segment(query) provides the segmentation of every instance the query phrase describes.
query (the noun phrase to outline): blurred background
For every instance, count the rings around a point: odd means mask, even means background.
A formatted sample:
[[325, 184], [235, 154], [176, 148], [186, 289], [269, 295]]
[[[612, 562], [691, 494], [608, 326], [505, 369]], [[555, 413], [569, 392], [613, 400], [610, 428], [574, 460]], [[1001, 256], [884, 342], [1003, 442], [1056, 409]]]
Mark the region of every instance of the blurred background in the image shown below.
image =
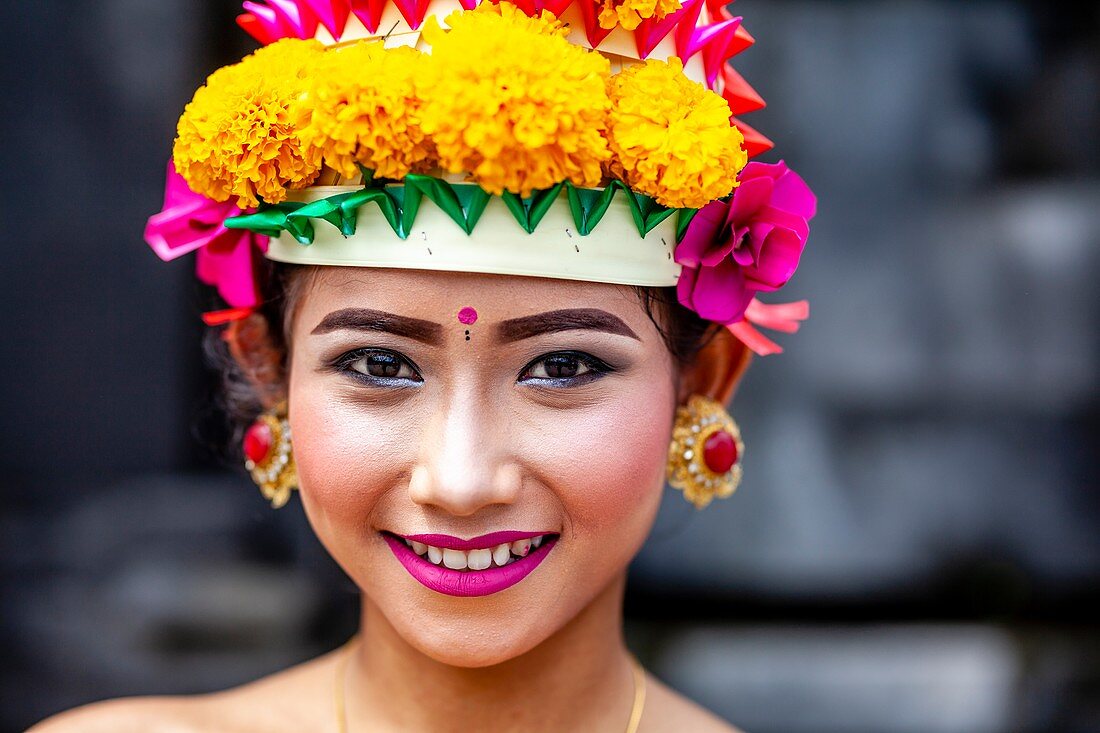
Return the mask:
[[[811, 298], [815, 313], [800, 335], [781, 337], [788, 353], [755, 364], [732, 406], [747, 441], [744, 484], [734, 498], [698, 514], [670, 490], [653, 536], [633, 568], [627, 607], [629, 643], [657, 675], [751, 733], [947, 733], [1100, 731], [1100, 498], [1097, 455], [1100, 435], [1100, 12], [1096, 3], [794, 0], [741, 0], [733, 7], [759, 42], [735, 62], [771, 105], [747, 118], [816, 189], [822, 205], [801, 269], [783, 295]], [[355, 591], [315, 541], [296, 503], [274, 514], [244, 474], [222, 458], [222, 424], [212, 403], [216, 378], [202, 366], [200, 313], [208, 301], [193, 282], [191, 259], [162, 265], [141, 240], [145, 217], [159, 210], [175, 119], [206, 74], [254, 47], [232, 21], [240, 6], [231, 0], [72, 0], [10, 3], [3, 55], [2, 180], [4, 211], [0, 323], [0, 733], [15, 732], [62, 708], [112, 696], [207, 691], [244, 682], [335, 647], [353, 631], [357, 610]]]

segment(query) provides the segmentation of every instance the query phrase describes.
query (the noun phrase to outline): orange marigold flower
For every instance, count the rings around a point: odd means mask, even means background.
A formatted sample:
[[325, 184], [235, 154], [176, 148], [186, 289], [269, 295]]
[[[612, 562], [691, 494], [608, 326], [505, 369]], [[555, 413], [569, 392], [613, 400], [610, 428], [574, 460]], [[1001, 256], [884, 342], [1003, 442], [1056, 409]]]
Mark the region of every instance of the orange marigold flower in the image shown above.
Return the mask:
[[433, 148], [420, 126], [419, 115], [422, 100], [417, 96], [415, 79], [422, 74], [426, 58], [423, 53], [408, 47], [385, 49], [380, 42], [362, 42], [328, 51], [313, 67], [308, 86], [309, 121], [300, 132], [301, 141], [309, 148], [318, 150], [326, 163], [346, 177], [356, 176], [358, 163], [370, 169], [380, 178], [400, 179], [411, 171], [423, 171], [430, 167]]
[[722, 97], [686, 77], [680, 60], [674, 56], [668, 61], [647, 60], [613, 76], [609, 85], [612, 109], [609, 115], [608, 138], [616, 161], [608, 169], [623, 172], [625, 182], [635, 190], [647, 194], [664, 206], [699, 208], [730, 193], [737, 186], [737, 176], [747, 162], [742, 133], [730, 123], [730, 108]]
[[194, 191], [219, 202], [235, 197], [241, 208], [258, 205], [259, 198], [271, 204], [285, 200], [287, 187], [304, 187], [313, 181], [320, 169], [320, 154], [304, 150], [296, 130], [302, 111], [306, 69], [317, 60], [322, 48], [319, 42], [285, 39], [261, 49], [234, 65], [220, 69], [210, 76], [187, 106], [178, 124], [173, 154], [176, 168]]
[[660, 19], [678, 10], [683, 6], [680, 0], [601, 0], [598, 18], [599, 25], [605, 29], [612, 29], [620, 24], [624, 29], [633, 31], [645, 20], [652, 18]]
[[432, 48], [426, 73], [418, 80], [422, 87], [421, 127], [433, 139], [441, 165], [452, 173], [467, 172], [486, 190], [498, 195], [507, 190], [524, 196], [567, 180], [579, 186], [596, 186], [601, 180], [601, 165], [611, 157], [604, 134], [609, 103], [606, 89], [611, 67], [603, 56], [566, 41], [567, 30], [548, 12], [530, 18], [509, 3], [483, 3], [474, 11], [452, 13], [446, 20], [451, 29], [445, 32], [432, 18], [424, 25], [424, 36]]

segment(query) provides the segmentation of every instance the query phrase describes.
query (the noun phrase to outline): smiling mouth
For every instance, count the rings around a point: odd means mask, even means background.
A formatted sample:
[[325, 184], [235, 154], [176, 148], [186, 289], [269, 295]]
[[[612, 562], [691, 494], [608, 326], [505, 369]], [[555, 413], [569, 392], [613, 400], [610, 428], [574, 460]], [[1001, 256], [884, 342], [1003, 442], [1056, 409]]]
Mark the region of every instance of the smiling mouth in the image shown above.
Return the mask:
[[519, 539], [509, 542], [502, 542], [489, 546], [471, 549], [462, 549], [451, 547], [439, 546], [389, 533], [384, 533], [402, 542], [416, 554], [434, 565], [458, 571], [479, 572], [493, 568], [506, 567], [526, 557], [545, 542], [557, 538], [556, 534], [550, 533]]
[[540, 534], [513, 532], [500, 532], [467, 541], [443, 535], [414, 535], [403, 537], [390, 532], [382, 532], [382, 536], [399, 562], [413, 578], [429, 589], [451, 596], [481, 596], [500, 592], [520, 582], [540, 564], [558, 541], [559, 535], [555, 533]]

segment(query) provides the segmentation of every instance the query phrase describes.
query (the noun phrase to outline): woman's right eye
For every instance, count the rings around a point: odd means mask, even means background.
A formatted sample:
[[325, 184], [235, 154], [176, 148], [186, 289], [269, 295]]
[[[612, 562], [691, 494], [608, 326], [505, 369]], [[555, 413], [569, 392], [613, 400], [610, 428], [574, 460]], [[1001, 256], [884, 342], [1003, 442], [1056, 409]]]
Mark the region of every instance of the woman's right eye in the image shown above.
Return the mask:
[[402, 381], [419, 383], [423, 381], [415, 367], [405, 358], [393, 352], [380, 350], [361, 350], [344, 355], [339, 361], [338, 366], [373, 380], [392, 382]]

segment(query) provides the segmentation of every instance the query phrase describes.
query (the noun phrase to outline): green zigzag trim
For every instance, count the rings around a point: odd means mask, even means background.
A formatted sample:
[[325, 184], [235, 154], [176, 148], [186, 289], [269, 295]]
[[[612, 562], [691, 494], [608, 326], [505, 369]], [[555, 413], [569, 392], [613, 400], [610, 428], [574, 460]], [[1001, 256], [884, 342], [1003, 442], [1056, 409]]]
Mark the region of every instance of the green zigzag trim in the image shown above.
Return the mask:
[[[475, 184], [449, 182], [433, 176], [409, 174], [397, 185], [386, 186], [373, 178], [370, 171], [364, 171], [365, 185], [362, 189], [338, 194], [306, 204], [298, 202], [285, 202], [273, 205], [262, 204], [255, 213], [228, 218], [224, 223], [227, 228], [249, 230], [259, 234], [275, 237], [287, 230], [302, 245], [312, 244], [315, 237], [313, 220], [327, 221], [345, 236], [354, 235], [359, 210], [372, 202], [398, 237], [406, 239], [412, 230], [423, 198], [427, 198], [442, 210], [467, 234], [471, 234], [492, 196]], [[577, 232], [584, 237], [594, 231], [616, 195], [625, 196], [640, 236], [644, 237], [668, 217], [677, 214], [677, 240], [681, 239], [697, 210], [664, 207], [650, 197], [633, 191], [620, 181], [613, 181], [603, 190], [579, 188], [567, 181], [524, 198], [506, 191], [502, 199], [520, 226], [529, 233], [533, 233], [564, 187]]]

